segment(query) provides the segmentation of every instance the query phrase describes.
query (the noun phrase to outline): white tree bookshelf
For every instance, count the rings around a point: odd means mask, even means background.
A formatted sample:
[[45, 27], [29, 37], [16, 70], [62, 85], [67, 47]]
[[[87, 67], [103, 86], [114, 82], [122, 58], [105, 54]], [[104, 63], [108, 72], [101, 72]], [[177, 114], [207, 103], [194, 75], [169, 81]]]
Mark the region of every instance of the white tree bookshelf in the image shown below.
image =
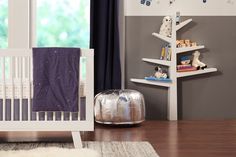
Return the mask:
[[169, 78], [173, 81], [169, 82], [155, 81], [150, 81], [143, 79], [131, 79], [132, 82], [145, 84], [164, 87], [168, 88], [168, 101], [167, 112], [168, 120], [176, 120], [178, 119], [177, 102], [177, 95], [178, 97], [177, 90], [177, 84], [178, 78], [180, 78], [197, 75], [215, 72], [218, 70], [215, 68], [207, 68], [203, 70], [200, 70], [188, 72], [177, 72], [177, 55], [181, 53], [203, 49], [206, 47], [203, 45], [196, 46], [192, 47], [176, 48], [177, 31], [179, 30], [191, 22], [192, 22], [192, 18], [184, 21], [177, 25], [175, 19], [176, 19], [176, 15], [175, 15], [171, 17], [174, 19], [172, 23], [172, 35], [170, 39], [170, 37], [166, 37], [157, 33], [152, 33], [152, 35], [166, 42], [171, 44], [172, 53], [171, 60], [171, 61], [157, 59], [149, 58], [142, 58], [143, 61], [149, 63], [165, 66], [169, 68]]

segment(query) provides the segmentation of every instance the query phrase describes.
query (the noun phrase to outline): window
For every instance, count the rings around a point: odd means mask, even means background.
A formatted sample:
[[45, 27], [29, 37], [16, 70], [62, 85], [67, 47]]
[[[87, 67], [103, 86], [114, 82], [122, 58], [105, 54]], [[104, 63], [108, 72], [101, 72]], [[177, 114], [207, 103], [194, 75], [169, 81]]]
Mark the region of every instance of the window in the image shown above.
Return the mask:
[[[7, 35], [8, 37], [8, 0], [0, 0], [0, 48], [7, 48], [8, 46]], [[5, 71], [6, 77], [9, 78], [9, 60], [10, 62], [9, 58], [6, 58], [5, 61], [6, 68]], [[3, 61], [1, 58], [0, 60], [0, 79], [2, 79], [2, 73], [3, 75], [2, 68]]]
[[0, 48], [7, 48], [8, 46], [7, 38], [8, 32], [8, 0], [0, 0]]
[[[44, 0], [23, 0], [19, 1], [11, 0], [0, 0], [0, 48], [28, 48], [33, 45], [40, 47], [72, 47], [89, 48], [90, 28], [90, 0], [58, 0], [54, 1]], [[85, 78], [85, 59], [81, 60], [82, 64], [81, 69], [82, 78]], [[6, 70], [6, 76], [8, 76], [9, 70], [7, 65], [9, 64], [9, 60], [7, 57], [5, 60]], [[0, 69], [0, 80], [2, 74], [1, 67]], [[11, 14], [8, 21], [8, 12]], [[29, 28], [31, 22], [33, 27], [34, 28]], [[0, 58], [0, 66], [2, 65], [2, 61]], [[10, 35], [8, 39], [8, 31]], [[29, 13], [34, 13], [30, 16]], [[28, 17], [32, 17], [33, 22], [32, 20]], [[8, 25], [11, 26], [8, 29]], [[29, 41], [32, 40], [37, 39], [34, 41]], [[35, 21], [36, 27], [34, 24]]]
[[[37, 27], [36, 31], [37, 37], [36, 36], [37, 42], [37, 47], [72, 47], [89, 48], [90, 30], [90, 0], [57, 0], [55, 6], [55, 1], [43, 0], [37, 0]], [[85, 78], [85, 72], [86, 74], [85, 65], [85, 59], [81, 59], [82, 65], [81, 70], [82, 78]]]

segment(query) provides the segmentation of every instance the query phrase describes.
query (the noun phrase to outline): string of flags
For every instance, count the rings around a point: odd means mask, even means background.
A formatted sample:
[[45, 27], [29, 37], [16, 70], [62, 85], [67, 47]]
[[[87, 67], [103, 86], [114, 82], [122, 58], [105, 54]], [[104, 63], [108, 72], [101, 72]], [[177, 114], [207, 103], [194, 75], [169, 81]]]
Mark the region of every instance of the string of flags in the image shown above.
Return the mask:
[[[153, 0], [142, 0], [139, 2], [143, 5], [150, 6]], [[176, 0], [169, 0], [169, 4], [172, 5], [175, 1]], [[159, 3], [159, 0], [156, 1]]]
[[[142, 5], [151, 6], [153, 0], [140, 0], [140, 2]], [[169, 4], [172, 5], [175, 1], [176, 0], [169, 0]], [[203, 3], [207, 3], [207, 0], [203, 0]], [[232, 3], [231, 0], [228, 0], [228, 3]], [[160, 3], [159, 0], [157, 0], [158, 4]]]

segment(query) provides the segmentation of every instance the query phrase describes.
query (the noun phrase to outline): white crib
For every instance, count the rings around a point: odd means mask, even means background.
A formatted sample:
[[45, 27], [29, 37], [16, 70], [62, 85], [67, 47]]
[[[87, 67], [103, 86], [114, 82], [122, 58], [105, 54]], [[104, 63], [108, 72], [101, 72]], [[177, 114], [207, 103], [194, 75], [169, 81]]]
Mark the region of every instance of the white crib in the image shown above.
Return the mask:
[[[79, 109], [81, 109], [78, 113], [52, 112], [32, 112], [33, 83], [32, 72], [32, 49], [2, 49], [0, 52], [0, 73], [0, 120], [0, 131], [9, 132], [14, 131], [71, 131], [72, 133], [73, 141], [76, 148], [82, 148], [82, 143], [80, 135], [80, 131], [93, 131], [94, 129], [93, 107], [94, 89], [94, 53], [92, 49], [81, 49], [81, 57], [86, 57], [86, 79], [83, 86], [80, 85], [80, 91], [84, 91], [84, 93], [80, 92], [79, 97]], [[81, 117], [82, 113], [81, 104], [82, 98], [85, 99], [84, 113], [84, 118]]]

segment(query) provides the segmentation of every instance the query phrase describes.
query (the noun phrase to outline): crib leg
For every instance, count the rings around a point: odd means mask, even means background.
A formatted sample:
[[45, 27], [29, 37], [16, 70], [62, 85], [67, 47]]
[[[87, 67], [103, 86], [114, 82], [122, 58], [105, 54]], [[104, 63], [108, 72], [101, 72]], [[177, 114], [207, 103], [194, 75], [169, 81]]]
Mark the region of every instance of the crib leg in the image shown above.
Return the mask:
[[80, 134], [80, 132], [78, 131], [74, 132], [72, 132], [72, 136], [74, 144], [74, 147], [77, 148], [82, 148], [83, 146], [82, 147], [82, 142]]

